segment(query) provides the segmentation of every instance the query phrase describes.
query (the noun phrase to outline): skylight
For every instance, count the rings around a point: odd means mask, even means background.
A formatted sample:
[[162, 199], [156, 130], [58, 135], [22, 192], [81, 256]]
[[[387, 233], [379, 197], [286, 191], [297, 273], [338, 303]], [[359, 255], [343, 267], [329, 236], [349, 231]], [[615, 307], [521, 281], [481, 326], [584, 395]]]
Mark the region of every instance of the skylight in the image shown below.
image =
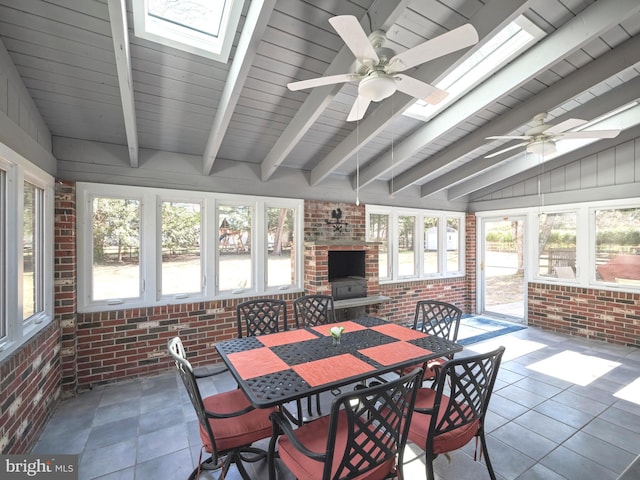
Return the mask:
[[435, 85], [439, 88], [447, 91], [449, 95], [442, 101], [434, 106], [419, 100], [406, 110], [404, 114], [420, 120], [427, 121], [446, 106], [479, 84], [506, 64], [544, 35], [543, 31], [523, 16], [519, 16], [499, 32], [484, 45]]
[[133, 0], [134, 26], [136, 36], [168, 46], [226, 63], [232, 46], [243, 5], [243, 0]]

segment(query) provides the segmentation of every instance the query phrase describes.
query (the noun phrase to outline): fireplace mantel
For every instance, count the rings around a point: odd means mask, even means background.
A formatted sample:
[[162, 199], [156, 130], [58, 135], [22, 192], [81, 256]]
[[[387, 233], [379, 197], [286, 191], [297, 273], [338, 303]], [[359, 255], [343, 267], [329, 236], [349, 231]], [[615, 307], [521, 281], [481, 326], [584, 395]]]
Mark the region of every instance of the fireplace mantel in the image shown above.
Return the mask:
[[337, 240], [314, 240], [310, 241], [305, 241], [304, 244], [305, 246], [328, 247], [340, 247], [344, 246], [349, 247], [365, 247], [373, 245], [380, 245], [380, 242], [351, 241]]

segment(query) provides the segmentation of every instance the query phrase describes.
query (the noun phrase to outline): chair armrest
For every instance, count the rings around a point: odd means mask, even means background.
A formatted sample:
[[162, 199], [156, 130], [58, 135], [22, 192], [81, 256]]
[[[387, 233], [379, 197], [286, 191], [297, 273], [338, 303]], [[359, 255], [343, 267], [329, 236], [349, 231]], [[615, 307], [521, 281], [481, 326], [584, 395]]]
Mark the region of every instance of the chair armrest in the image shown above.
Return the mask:
[[198, 379], [202, 378], [206, 378], [228, 372], [228, 367], [224, 366], [223, 366], [221, 367], [220, 367], [216, 370], [212, 372], [206, 371], [208, 372], [196, 372], [194, 369], [194, 376]]
[[220, 419], [227, 418], [233, 418], [247, 413], [255, 409], [251, 404], [243, 409], [232, 412], [219, 413], [208, 410], [204, 410], [207, 417]]
[[275, 412], [270, 415], [274, 429], [274, 433], [283, 434], [288, 437], [294, 447], [306, 456], [315, 460], [322, 462], [326, 460], [326, 453], [320, 453], [312, 451], [307, 448], [300, 442], [290, 421], [280, 412]]

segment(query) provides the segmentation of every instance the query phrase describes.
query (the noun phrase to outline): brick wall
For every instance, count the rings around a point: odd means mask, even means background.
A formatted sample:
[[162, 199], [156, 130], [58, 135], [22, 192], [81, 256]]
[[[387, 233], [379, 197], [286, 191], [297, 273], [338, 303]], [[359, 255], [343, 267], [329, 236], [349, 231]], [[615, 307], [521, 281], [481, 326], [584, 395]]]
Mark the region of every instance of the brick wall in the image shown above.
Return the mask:
[[[135, 378], [168, 370], [173, 366], [167, 352], [167, 341], [178, 334], [182, 339], [193, 365], [205, 365], [220, 361], [214, 347], [215, 343], [237, 336], [236, 305], [250, 298], [239, 299], [151, 307], [144, 309], [128, 309], [108, 312], [82, 313], [77, 314], [77, 366], [78, 388], [85, 389], [91, 386], [128, 378]], [[298, 294], [278, 295], [286, 301], [289, 324], [293, 321], [293, 300]]]
[[61, 394], [60, 343], [60, 327], [58, 321], [54, 321], [42, 331], [26, 343], [13, 355], [4, 361], [0, 366], [0, 454], [16, 454], [30, 452], [46, 423], [53, 412]]
[[76, 391], [77, 385], [77, 346], [76, 325], [77, 291], [76, 222], [75, 184], [67, 182], [56, 182], [56, 191], [54, 235], [54, 249], [55, 253], [54, 264], [54, 302], [55, 314], [60, 319], [61, 335], [61, 350], [62, 386], [63, 392], [70, 394]]
[[600, 340], [611, 343], [640, 347], [640, 294], [594, 289], [537, 283], [530, 283], [528, 290], [528, 324], [534, 326], [565, 334]]

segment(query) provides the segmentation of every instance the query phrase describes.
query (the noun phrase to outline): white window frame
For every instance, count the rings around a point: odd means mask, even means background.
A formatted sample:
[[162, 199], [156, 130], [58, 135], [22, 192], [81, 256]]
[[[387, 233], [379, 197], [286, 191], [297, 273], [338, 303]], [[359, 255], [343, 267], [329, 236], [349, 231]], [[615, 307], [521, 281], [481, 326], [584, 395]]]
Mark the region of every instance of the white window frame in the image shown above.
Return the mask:
[[[0, 282], [2, 299], [0, 303], [2, 310], [1, 314], [6, 326], [6, 336], [0, 339], [0, 361], [9, 356], [35, 335], [50, 324], [54, 317], [54, 261], [53, 257], [54, 229], [54, 178], [0, 142], [0, 167], [5, 173], [4, 195], [0, 199], [4, 215], [0, 215], [1, 224], [0, 229], [4, 234], [4, 242], [0, 241], [4, 265], [1, 272], [2, 278]], [[23, 277], [23, 190], [25, 180], [43, 191], [43, 200], [41, 220], [43, 261], [41, 275], [41, 293], [42, 309], [23, 321], [23, 299], [22, 295]]]
[[[191, 191], [77, 182], [76, 187], [77, 203], [78, 277], [78, 312], [93, 312], [174, 304], [177, 300], [195, 302], [282, 293], [283, 286], [268, 289], [265, 276], [267, 239], [265, 214], [267, 206], [289, 208], [295, 210], [295, 283], [286, 287], [287, 292], [303, 292], [303, 227], [304, 201], [300, 199], [270, 198], [196, 191]], [[111, 198], [115, 197], [141, 200], [141, 235], [140, 252], [142, 295], [137, 298], [95, 301], [91, 301], [88, 290], [92, 264], [92, 248], [90, 199], [96, 196]], [[163, 296], [159, 294], [161, 277], [161, 249], [158, 237], [162, 229], [160, 212], [162, 201], [178, 201], [201, 204], [202, 220], [202, 229], [203, 287], [201, 292], [187, 292]], [[252, 209], [251, 249], [252, 253], [252, 288], [220, 291], [217, 287], [219, 232], [218, 205], [246, 205]]]
[[[163, 195], [161, 194], [157, 196], [157, 222], [159, 235], [154, 236], [157, 242], [156, 250], [159, 254], [155, 256], [157, 261], [156, 270], [156, 282], [155, 286], [157, 299], [174, 300], [186, 299], [194, 296], [201, 297], [205, 295], [206, 271], [207, 259], [209, 258], [205, 245], [204, 236], [207, 229], [204, 200], [194, 200], [192, 196], [188, 195]], [[166, 202], [196, 204], [200, 205], [200, 243], [201, 247], [200, 254], [200, 288], [198, 291], [186, 292], [182, 292], [171, 294], [162, 294], [162, 238], [161, 234], [162, 226], [162, 204]]]
[[598, 288], [618, 290], [628, 290], [637, 292], [640, 291], [640, 285], [636, 286], [633, 284], [622, 284], [597, 280], [596, 275], [596, 228], [595, 213], [599, 210], [610, 210], [630, 208], [640, 208], [640, 198], [637, 203], [617, 202], [594, 206], [590, 205], [588, 209], [589, 235], [589, 247], [588, 255], [589, 261], [587, 270], [589, 278], [589, 282], [594, 288]]
[[[263, 214], [261, 218], [262, 224], [260, 230], [265, 238], [264, 247], [261, 252], [262, 260], [258, 259], [258, 264], [263, 266], [264, 274], [262, 278], [263, 291], [268, 294], [274, 294], [298, 288], [300, 288], [300, 279], [302, 278], [303, 264], [303, 245], [298, 244], [302, 241], [304, 234], [304, 212], [299, 212], [300, 209], [304, 210], [304, 204], [300, 205], [297, 201], [293, 202], [282, 199], [269, 200], [264, 203]], [[294, 211], [294, 245], [295, 249], [292, 253], [295, 270], [295, 278], [297, 281], [290, 284], [269, 286], [268, 281], [268, 210], [271, 208], [286, 208]]]
[[[532, 213], [533, 219], [529, 223], [534, 226], [530, 235], [536, 240], [532, 243], [534, 252], [533, 263], [531, 270], [533, 278], [536, 282], [542, 282], [576, 284], [579, 283], [579, 277], [582, 270], [579, 260], [584, 253], [586, 244], [581, 239], [585, 238], [588, 233], [584, 220], [579, 207], [557, 206], [538, 209]], [[539, 239], [540, 229], [540, 214], [573, 214], [575, 213], [576, 217], [576, 270], [574, 279], [565, 279], [541, 275], [539, 266], [540, 260], [540, 243]]]
[[[588, 204], [584, 203], [553, 205], [507, 210], [500, 210], [499, 214], [507, 216], [527, 215], [529, 226], [526, 239], [530, 247], [531, 256], [525, 256], [525, 270], [528, 271], [527, 281], [544, 284], [558, 284], [593, 289], [598, 289], [636, 293], [640, 293], [640, 286], [599, 281], [595, 277], [595, 211], [605, 209], [628, 208], [640, 208], [640, 196], [626, 199], [595, 201]], [[575, 211], [577, 215], [576, 242], [576, 266], [575, 279], [569, 279], [540, 276], [538, 271], [539, 253], [539, 213], [566, 213]], [[476, 218], [481, 218], [488, 215], [496, 216], [496, 211], [476, 212]]]
[[[391, 267], [391, 277], [386, 279], [380, 278], [380, 284], [384, 284], [433, 279], [461, 277], [465, 275], [465, 212], [459, 212], [435, 210], [415, 209], [374, 205], [366, 205], [365, 211], [367, 240], [369, 241], [370, 226], [369, 222], [371, 214], [389, 215], [389, 231], [388, 236], [391, 240], [389, 247], [389, 256]], [[399, 250], [398, 246], [399, 230], [399, 216], [415, 216], [414, 233], [414, 244], [416, 268], [413, 276], [400, 276], [398, 269]], [[424, 266], [424, 217], [437, 217], [439, 222], [438, 257], [439, 271], [435, 273], [426, 273]], [[459, 219], [460, 229], [458, 233], [459, 262], [460, 270], [452, 272], [447, 271], [447, 229], [440, 226], [446, 225], [449, 218]]]

